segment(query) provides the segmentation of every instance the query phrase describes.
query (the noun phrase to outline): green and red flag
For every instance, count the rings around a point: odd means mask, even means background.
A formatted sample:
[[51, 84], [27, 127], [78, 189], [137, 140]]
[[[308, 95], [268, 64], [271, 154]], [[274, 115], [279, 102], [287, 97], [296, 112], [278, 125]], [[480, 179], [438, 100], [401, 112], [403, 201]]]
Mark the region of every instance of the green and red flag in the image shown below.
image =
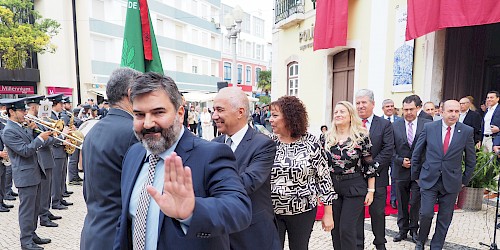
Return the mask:
[[123, 42], [121, 65], [123, 67], [129, 67], [142, 72], [156, 72], [162, 74], [164, 74], [154, 32], [149, 14], [147, 0], [128, 0], [127, 5], [127, 11]]

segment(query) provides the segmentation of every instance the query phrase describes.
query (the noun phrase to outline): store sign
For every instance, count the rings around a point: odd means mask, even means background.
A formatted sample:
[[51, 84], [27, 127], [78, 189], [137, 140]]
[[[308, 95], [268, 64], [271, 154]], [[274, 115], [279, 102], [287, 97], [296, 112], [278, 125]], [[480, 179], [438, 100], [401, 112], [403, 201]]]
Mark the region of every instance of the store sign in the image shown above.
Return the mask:
[[[252, 92], [253, 90], [252, 86], [250, 85], [243, 85], [239, 84], [235, 86], [241, 89], [245, 92]], [[232, 84], [227, 85], [230, 87], [234, 85]]]
[[62, 94], [66, 96], [72, 96], [73, 90], [72, 88], [60, 87], [47, 87], [47, 91], [48, 95], [57, 94]]
[[314, 33], [314, 24], [315, 23], [311, 24], [311, 27], [304, 30], [299, 31], [299, 43], [307, 43], [305, 44], [300, 46], [300, 50], [304, 51], [305, 50], [313, 47]]
[[10, 86], [2, 85], [0, 89], [0, 94], [35, 94], [34, 87], [35, 86]]

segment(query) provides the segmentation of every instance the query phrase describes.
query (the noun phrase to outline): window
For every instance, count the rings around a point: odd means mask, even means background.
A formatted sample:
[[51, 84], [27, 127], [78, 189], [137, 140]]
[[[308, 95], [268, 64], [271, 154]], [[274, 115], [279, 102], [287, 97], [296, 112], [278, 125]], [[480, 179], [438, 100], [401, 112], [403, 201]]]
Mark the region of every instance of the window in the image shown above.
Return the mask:
[[262, 46], [258, 44], [256, 46], [256, 59], [259, 60], [263, 59], [262, 56]]
[[298, 86], [299, 78], [298, 80], [299, 72], [298, 73], [299, 66], [297, 62], [293, 62], [288, 65], [288, 75], [287, 79], [288, 81], [287, 90], [287, 94], [291, 96], [298, 96]]
[[202, 72], [200, 72], [204, 75], [208, 75], [208, 61], [204, 60], [202, 62]]
[[156, 27], [156, 35], [162, 36], [164, 35], [164, 31], [163, 20], [158, 18], [157, 20]]
[[251, 66], [246, 66], [246, 74], [245, 72], [246, 78], [246, 83], [251, 83], [251, 77], [252, 73]]
[[263, 38], [264, 36], [264, 20], [260, 19], [261, 18], [254, 17], [253, 20], [254, 21], [253, 26], [253, 32], [255, 36]]
[[217, 69], [217, 67], [218, 63], [213, 61], [211, 64], [211, 76], [218, 76]]
[[254, 57], [253, 56], [253, 51], [252, 44], [250, 42], [246, 42], [246, 46], [245, 48], [246, 52], [246, 56], [250, 58]]
[[206, 20], [209, 20], [208, 7], [207, 5], [203, 4], [201, 6], [202, 11], [201, 15], [202, 13], [202, 18]]
[[178, 40], [182, 41], [183, 39], [183, 26], [181, 25], [176, 24], [175, 26], [176, 38]]
[[211, 36], [211, 46], [210, 47], [215, 50], [216, 48], [216, 40], [215, 36]]
[[105, 61], [106, 55], [106, 41], [102, 40], [93, 40], [93, 50], [92, 48], [93, 54], [93, 59], [99, 61]]
[[238, 65], [238, 79], [237, 83], [240, 84], [242, 83], [242, 70], [243, 66], [242, 65]]
[[198, 1], [196, 0], [192, 0], [192, 12], [191, 14], [195, 16], [199, 16], [197, 15], [198, 11]]
[[250, 15], [246, 13], [244, 13], [242, 20], [241, 26], [241, 31], [246, 33], [250, 33], [250, 29], [251, 21]]
[[229, 80], [230, 82], [231, 78], [231, 63], [225, 62], [224, 65], [224, 80]]
[[201, 33], [202, 37], [202, 40], [203, 46], [208, 47], [209, 47], [209, 46], [208, 42], [209, 44], [208, 34], [207, 32], [203, 32]]
[[194, 74], [198, 74], [198, 59], [192, 59], [192, 73]]
[[260, 75], [261, 69], [262, 68], [256, 68], [256, 71], [255, 82], [258, 83]]
[[192, 43], [194, 44], [198, 44], [198, 30], [194, 29], [192, 29]]
[[103, 20], [105, 19], [104, 2], [103, 0], [93, 0], [92, 3], [92, 17], [94, 17], [96, 19]]
[[184, 70], [184, 58], [181, 56], [176, 56], [176, 71], [183, 72]]

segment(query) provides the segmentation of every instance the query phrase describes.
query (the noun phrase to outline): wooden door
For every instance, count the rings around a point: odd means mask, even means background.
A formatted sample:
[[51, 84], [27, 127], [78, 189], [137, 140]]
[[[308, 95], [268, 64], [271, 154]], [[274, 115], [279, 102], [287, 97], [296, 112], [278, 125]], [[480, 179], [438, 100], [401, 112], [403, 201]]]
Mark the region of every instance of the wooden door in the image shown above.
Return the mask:
[[333, 72], [332, 95], [332, 118], [334, 108], [337, 102], [342, 101], [352, 101], [353, 97], [354, 82], [355, 60], [355, 49], [350, 49], [341, 52], [333, 56]]

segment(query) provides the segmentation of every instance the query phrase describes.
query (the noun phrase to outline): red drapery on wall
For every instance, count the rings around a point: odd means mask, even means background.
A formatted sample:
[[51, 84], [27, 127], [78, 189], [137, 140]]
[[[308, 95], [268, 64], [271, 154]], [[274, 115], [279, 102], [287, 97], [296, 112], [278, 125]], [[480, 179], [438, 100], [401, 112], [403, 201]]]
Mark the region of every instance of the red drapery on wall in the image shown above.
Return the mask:
[[406, 40], [410, 40], [437, 30], [449, 27], [458, 27], [478, 25], [496, 23], [500, 22], [500, 0], [408, 0], [408, 15], [406, 33]]
[[317, 0], [316, 13], [316, 18], [314, 30], [314, 37], [313, 50], [332, 48], [338, 46], [345, 46], [347, 39], [348, 9], [348, 0]]

